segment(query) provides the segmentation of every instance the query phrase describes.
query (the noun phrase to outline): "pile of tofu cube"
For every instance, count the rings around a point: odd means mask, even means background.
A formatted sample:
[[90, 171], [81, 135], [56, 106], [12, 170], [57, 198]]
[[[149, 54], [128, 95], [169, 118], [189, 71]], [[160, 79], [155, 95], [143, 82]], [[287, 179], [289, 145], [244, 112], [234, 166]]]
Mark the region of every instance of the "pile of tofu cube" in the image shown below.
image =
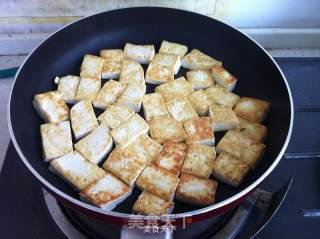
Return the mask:
[[[270, 105], [267, 101], [246, 97], [241, 98], [232, 92], [238, 80], [224, 68], [221, 62], [196, 49], [189, 51], [186, 45], [164, 41], [156, 55], [154, 45], [136, 45], [127, 43], [123, 49], [105, 49], [100, 51], [100, 56], [85, 54], [80, 70], [80, 76], [69, 75], [55, 78], [57, 90], [35, 95], [33, 105], [45, 122], [40, 127], [44, 160], [50, 163], [49, 169], [60, 176], [78, 191], [81, 199], [106, 210], [111, 210], [130, 195], [134, 186], [138, 187], [142, 192], [133, 206], [133, 212], [149, 215], [160, 215], [172, 213], [175, 200], [195, 205], [204, 206], [214, 204], [218, 181], [237, 187], [247, 173], [255, 168], [265, 149], [263, 142], [267, 133], [267, 128], [261, 124], [269, 111]], [[215, 147], [215, 134], [219, 131], [227, 131]], [[179, 72], [181, 66], [189, 70], [186, 75], [175, 79], [175, 75]], [[156, 84], [154, 92], [146, 94], [146, 84]], [[102, 110], [101, 114], [97, 116], [94, 108]], [[147, 65], [145, 73], [142, 64]]]

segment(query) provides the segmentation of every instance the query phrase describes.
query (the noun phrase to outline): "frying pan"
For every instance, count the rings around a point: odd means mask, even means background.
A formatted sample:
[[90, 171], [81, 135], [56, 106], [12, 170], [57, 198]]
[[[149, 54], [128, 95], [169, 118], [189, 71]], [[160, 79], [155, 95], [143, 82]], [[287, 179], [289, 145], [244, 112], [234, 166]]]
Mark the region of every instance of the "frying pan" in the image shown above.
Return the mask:
[[[214, 19], [191, 12], [166, 8], [148, 7], [138, 7], [104, 12], [81, 19], [57, 31], [40, 44], [27, 58], [16, 74], [8, 109], [8, 120], [10, 134], [15, 147], [25, 165], [47, 190], [63, 203], [88, 215], [109, 222], [126, 223], [130, 217], [132, 206], [140, 193], [138, 189], [134, 189], [133, 194], [112, 211], [108, 212], [80, 201], [77, 193], [59, 177], [48, 170], [48, 164], [43, 161], [39, 127], [43, 122], [32, 106], [32, 101], [35, 94], [46, 91], [56, 89], [53, 80], [56, 76], [61, 76], [69, 74], [79, 75], [79, 68], [84, 54], [89, 53], [98, 55], [100, 49], [113, 48], [122, 48], [126, 42], [141, 44], [154, 44], [158, 50], [162, 40], [177, 42], [188, 46], [190, 50], [196, 48], [223, 62], [224, 67], [234, 74], [239, 80], [234, 92], [239, 95], [260, 98], [271, 102], [271, 111], [264, 123], [269, 129], [268, 136], [265, 143], [267, 147], [263, 158], [256, 168], [245, 179], [239, 187], [232, 187], [220, 182], [216, 195], [216, 203], [207, 207], [196, 207], [176, 201], [174, 212], [169, 216], [180, 222], [184, 218], [188, 217], [197, 220], [218, 214], [237, 204], [247, 196], [269, 175], [279, 162], [288, 144], [291, 133], [293, 121], [293, 102], [288, 84], [283, 74], [278, 66], [268, 53], [252, 39], [234, 28]], [[153, 91], [154, 86], [148, 85], [147, 92]], [[178, 76], [185, 74], [185, 70], [181, 70]], [[18, 176], [16, 180], [24, 180]]]

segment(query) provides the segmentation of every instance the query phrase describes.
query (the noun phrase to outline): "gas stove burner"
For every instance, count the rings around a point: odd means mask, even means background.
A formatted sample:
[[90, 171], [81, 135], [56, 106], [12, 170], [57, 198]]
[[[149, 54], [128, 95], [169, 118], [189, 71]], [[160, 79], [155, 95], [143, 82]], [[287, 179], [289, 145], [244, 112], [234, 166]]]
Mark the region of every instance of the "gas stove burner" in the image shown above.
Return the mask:
[[144, 238], [163, 239], [176, 238], [193, 239], [191, 238], [204, 239], [208, 238], [215, 239], [221, 239], [242, 238], [252, 238], [260, 232], [275, 214], [284, 200], [290, 188], [292, 179], [285, 183], [277, 192], [271, 192], [263, 190], [259, 188], [241, 204], [235, 208], [230, 210], [223, 214], [208, 219], [193, 223], [183, 228], [177, 227], [173, 233], [150, 233], [140, 229], [105, 223], [91, 218], [76, 211], [72, 210], [57, 202], [50, 194], [43, 190], [45, 201], [51, 216], [59, 227], [66, 235], [69, 239], [78, 238], [111, 239], [115, 238], [128, 239], [140, 239]]

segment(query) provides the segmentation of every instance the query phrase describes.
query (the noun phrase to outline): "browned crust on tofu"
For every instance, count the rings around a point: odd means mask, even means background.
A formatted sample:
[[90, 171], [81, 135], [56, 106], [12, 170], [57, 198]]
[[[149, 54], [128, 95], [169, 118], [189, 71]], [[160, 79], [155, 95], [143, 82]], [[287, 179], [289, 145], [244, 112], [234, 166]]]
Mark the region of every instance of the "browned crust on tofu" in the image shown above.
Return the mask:
[[154, 194], [165, 200], [170, 201], [172, 201], [176, 188], [179, 182], [179, 178], [178, 177], [167, 170], [157, 166], [153, 164], [150, 164], [150, 165], [146, 167], [139, 177], [136, 183], [138, 187]]
[[214, 147], [212, 147], [205, 145], [195, 144], [191, 144], [188, 148], [184, 163], [182, 167], [181, 172], [182, 172], [205, 178], [209, 178], [210, 174], [211, 174], [216, 156], [216, 152]]
[[[117, 178], [113, 176], [113, 175], [106, 172], [106, 175], [102, 178], [99, 179], [92, 183], [81, 191], [80, 195], [85, 198], [89, 201], [101, 207], [104, 205], [109, 203], [119, 198], [125, 194], [130, 192], [132, 189], [127, 185]], [[120, 188], [117, 189], [117, 191], [110, 191], [112, 190], [106, 191], [100, 191], [96, 193], [92, 193], [92, 190], [99, 181], [104, 179], [105, 176], [113, 177], [118, 181]]]
[[242, 97], [238, 102], [235, 107], [235, 110], [234, 110], [237, 115], [242, 117], [252, 122], [259, 123], [260, 123], [264, 120], [270, 109], [270, 103], [268, 102], [263, 100], [246, 97]]
[[160, 153], [157, 157], [153, 162], [156, 166], [164, 168], [176, 175], [179, 175], [186, 153], [187, 145], [183, 143], [179, 143], [168, 141], [163, 142], [163, 147]]
[[235, 130], [238, 132], [242, 135], [254, 141], [255, 142], [263, 142], [265, 139], [267, 135], [267, 127], [261, 124], [257, 123], [251, 122], [241, 117], [238, 117], [239, 121], [239, 127]]
[[236, 158], [225, 152], [222, 152], [216, 159], [214, 164], [213, 173], [215, 177], [215, 178], [228, 184], [232, 186], [238, 186], [246, 175], [249, 172], [250, 168], [247, 164]]
[[217, 151], [218, 153], [222, 152], [226, 152], [235, 157], [239, 159], [250, 166], [252, 168], [254, 168], [258, 162], [262, 157], [266, 146], [265, 145], [260, 143], [256, 143], [251, 140], [250, 139], [243, 136], [237, 132], [233, 130], [229, 130], [225, 135], [220, 141], [217, 146]]
[[161, 198], [146, 191], [143, 191], [136, 201], [133, 206], [133, 211], [139, 213], [146, 215], [151, 215], [160, 216], [169, 213], [171, 208], [173, 208], [174, 204], [173, 202], [166, 201]]
[[145, 162], [141, 161], [134, 153], [125, 151], [119, 147], [116, 147], [111, 153], [106, 161], [104, 162], [103, 167], [105, 170], [113, 174], [118, 177], [126, 183], [131, 186], [133, 185], [138, 176], [142, 171], [145, 166]]
[[160, 143], [162, 143], [166, 140], [169, 140], [175, 142], [181, 142], [186, 138], [186, 134], [184, 129], [182, 123], [170, 117], [164, 116], [165, 117], [161, 117], [153, 119], [152, 119], [148, 122], [150, 127], [150, 131], [151, 137], [155, 140]]
[[[35, 108], [39, 114], [46, 122], [51, 123], [56, 123], [69, 119], [69, 109], [65, 102], [62, 98], [60, 93], [56, 91], [49, 91], [49, 92], [37, 94], [34, 98], [34, 102]], [[53, 105], [54, 103], [55, 112], [52, 112], [45, 109], [42, 104], [47, 101], [52, 102]]]
[[[180, 181], [176, 191], [176, 198], [181, 201], [196, 205], [206, 206], [214, 203], [215, 201], [215, 195], [218, 183], [214, 180], [213, 180], [202, 178], [188, 174], [184, 173], [182, 173], [180, 177]], [[200, 185], [202, 185], [202, 188], [200, 188]]]
[[184, 122], [184, 127], [187, 135], [186, 142], [189, 144], [193, 142], [197, 142], [205, 140], [210, 140], [214, 138], [214, 135], [211, 120], [209, 117], [200, 117], [202, 118], [188, 120]]

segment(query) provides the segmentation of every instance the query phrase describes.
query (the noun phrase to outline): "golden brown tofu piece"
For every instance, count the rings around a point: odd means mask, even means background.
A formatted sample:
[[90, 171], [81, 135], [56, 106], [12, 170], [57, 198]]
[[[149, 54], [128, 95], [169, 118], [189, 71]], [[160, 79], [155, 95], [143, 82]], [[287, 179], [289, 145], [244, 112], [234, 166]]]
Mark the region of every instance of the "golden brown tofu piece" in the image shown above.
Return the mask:
[[101, 73], [103, 62], [103, 58], [97, 56], [86, 54], [84, 57], [84, 58], [81, 65], [80, 77], [83, 78], [92, 78], [100, 80], [101, 78]]
[[187, 136], [186, 141], [189, 144], [196, 143], [208, 145], [213, 145], [215, 141], [211, 119], [208, 117], [200, 117], [202, 118], [195, 119], [191, 119], [184, 122], [184, 128], [186, 132]]
[[154, 140], [150, 138], [147, 134], [143, 134], [136, 139], [122, 150], [124, 150], [124, 152], [128, 152], [130, 154], [134, 154], [138, 156], [141, 161], [145, 162], [146, 166], [148, 164], [155, 159], [160, 152], [162, 148], [162, 146]]
[[238, 102], [236, 105], [235, 109], [235, 113], [239, 116], [244, 118], [252, 122], [259, 123], [260, 123], [264, 120], [268, 113], [270, 109], [270, 103], [266, 101], [263, 100], [246, 97], [242, 97]]
[[154, 45], [139, 45], [128, 43], [126, 43], [124, 49], [124, 58], [133, 60], [141, 64], [146, 64], [150, 62], [153, 58], [155, 53], [155, 50]]
[[182, 123], [170, 117], [164, 116], [165, 117], [161, 117], [153, 119], [152, 119], [148, 122], [149, 124], [151, 137], [155, 140], [160, 143], [162, 143], [167, 140], [168, 140], [176, 142], [181, 142], [186, 138], [186, 134], [184, 129]]
[[181, 172], [190, 174], [201, 177], [208, 178], [211, 174], [216, 156], [215, 148], [210, 146], [195, 144], [191, 144], [188, 148], [185, 160], [183, 164]]
[[170, 66], [154, 65], [152, 65], [150, 64], [147, 69], [146, 73], [146, 77], [145, 79], [146, 83], [158, 85], [165, 83], [170, 82], [174, 80], [174, 68]]
[[173, 209], [174, 205], [174, 203], [169, 201], [164, 200], [161, 198], [146, 191], [143, 191], [140, 195], [135, 203], [134, 203], [133, 207], [133, 211], [144, 215], [152, 215], [159, 216], [171, 213]]
[[211, 105], [214, 103], [204, 90], [199, 90], [195, 91], [186, 97], [187, 98], [196, 112], [201, 116], [209, 115], [208, 114], [210, 104]]
[[80, 81], [80, 77], [79, 76], [67, 75], [66, 76], [60, 77], [56, 77], [54, 81], [58, 86], [57, 91], [61, 94], [61, 98], [67, 103], [73, 104], [74, 103], [75, 103], [76, 92]]
[[38, 113], [45, 122], [52, 123], [58, 123], [64, 120], [68, 120], [69, 118], [69, 110], [65, 102], [62, 98], [60, 93], [56, 91], [50, 91], [48, 92], [35, 95], [33, 102], [33, 104]]
[[212, 75], [210, 71], [206, 70], [195, 70], [193, 71], [189, 71], [186, 73], [187, 79], [191, 84], [194, 90], [196, 90], [205, 89], [214, 85], [214, 83]]
[[208, 95], [211, 100], [215, 103], [219, 105], [228, 106], [233, 108], [240, 98], [239, 96], [229, 91], [223, 87], [219, 85], [215, 85], [215, 86], [207, 88], [205, 91]]
[[90, 101], [86, 100], [82, 100], [84, 101], [80, 101], [73, 106], [70, 111], [70, 115], [72, 128], [74, 135], [77, 140], [83, 137], [89, 133], [99, 125], [97, 120], [92, 106]]
[[86, 100], [93, 101], [96, 97], [101, 87], [101, 81], [100, 79], [92, 78], [88, 78], [82, 77], [81, 76], [80, 81], [76, 94], [76, 96], [75, 100], [77, 101]]
[[113, 104], [102, 113], [98, 118], [98, 120], [100, 124], [103, 122], [111, 129], [113, 129], [117, 127], [123, 122], [127, 120], [135, 113], [134, 110], [126, 106], [121, 105], [117, 104]]
[[224, 131], [238, 128], [239, 124], [239, 120], [234, 112], [231, 107], [218, 105], [213, 105], [209, 107], [209, 114], [212, 121], [213, 130], [216, 132], [219, 131]]
[[198, 115], [186, 97], [180, 97], [182, 98], [177, 98], [173, 100], [169, 101], [166, 102], [166, 105], [169, 112], [172, 117], [177, 120], [183, 122], [190, 119], [196, 119], [200, 117]]
[[168, 141], [163, 142], [163, 147], [160, 153], [153, 162], [155, 165], [163, 168], [178, 176], [180, 174], [180, 170], [184, 161], [186, 153], [187, 145], [183, 143], [179, 143]]
[[155, 90], [156, 93], [160, 93], [165, 101], [169, 101], [177, 98], [186, 96], [193, 92], [195, 90], [193, 90], [191, 85], [184, 77], [180, 77], [170, 82], [162, 84], [162, 85], [156, 87]]
[[158, 93], [150, 93], [152, 94], [148, 94], [144, 95], [142, 105], [143, 103], [144, 116], [147, 121], [148, 121], [153, 118], [157, 118], [163, 116], [169, 116], [163, 97]]
[[180, 44], [167, 41], [163, 40], [161, 44], [161, 46], [159, 50], [159, 53], [164, 53], [175, 54], [181, 57], [181, 58], [184, 57], [188, 50], [187, 46]]
[[123, 55], [123, 50], [121, 49], [106, 49], [100, 51], [100, 56], [104, 59], [102, 69], [102, 78], [105, 79], [118, 79], [120, 75], [122, 65]]
[[136, 84], [140, 84], [144, 83], [144, 71], [141, 65], [138, 63], [132, 60], [123, 60], [121, 70], [120, 77], [119, 81], [122, 83], [127, 84], [131, 83]]
[[135, 113], [127, 120], [121, 123], [118, 127], [114, 128], [111, 132], [112, 138], [113, 136], [114, 141], [122, 147], [126, 147], [128, 145], [138, 137], [143, 134], [145, 134], [148, 132], [149, 128], [148, 124], [145, 121], [141, 116]]
[[139, 159], [138, 155], [132, 152], [129, 152], [125, 151], [119, 147], [116, 147], [111, 153], [106, 161], [104, 162], [103, 167], [105, 170], [111, 173], [119, 178], [129, 185], [131, 187], [133, 187], [135, 182], [142, 171], [146, 165], [144, 161]]
[[220, 85], [227, 89], [228, 91], [232, 91], [235, 87], [237, 80], [234, 76], [229, 73], [225, 68], [219, 65], [215, 65], [212, 69], [212, 75], [214, 79], [215, 82]]
[[142, 190], [145, 190], [167, 201], [172, 201], [174, 197], [177, 186], [179, 181], [178, 177], [167, 170], [152, 164], [149, 164], [143, 171], [139, 177], [136, 183], [138, 187]]
[[42, 140], [43, 156], [44, 160], [47, 162], [55, 158], [60, 157], [69, 153], [73, 150], [71, 131], [70, 126], [70, 122], [68, 121], [62, 121], [62, 122], [55, 124], [43, 124], [40, 126], [41, 140]]
[[79, 152], [75, 151], [67, 154], [61, 157], [55, 159], [50, 162], [50, 170], [57, 174], [76, 189], [80, 191], [104, 176], [105, 176], [105, 171], [99, 167], [95, 164], [91, 163], [84, 158]]
[[180, 177], [180, 181], [177, 188], [176, 192], [176, 196], [177, 200], [188, 203], [196, 205], [205, 206], [213, 204], [215, 201], [215, 195], [217, 188], [218, 183], [214, 180], [198, 177], [190, 174], [182, 173]]
[[256, 165], [260, 159], [261, 159], [265, 149], [265, 145], [260, 143], [256, 143], [251, 140], [250, 139], [243, 136], [239, 133], [233, 130], [229, 130], [220, 141], [216, 147], [217, 153], [226, 152], [242, 161], [247, 164], [253, 169]]
[[116, 101], [125, 89], [126, 85], [117, 81], [112, 80], [108, 80], [99, 91], [93, 102], [93, 104], [96, 108], [105, 109], [106, 109], [116, 102]]
[[267, 127], [261, 124], [257, 123], [251, 122], [241, 117], [238, 117], [239, 121], [239, 127], [235, 130], [238, 132], [242, 135], [254, 141], [255, 142], [263, 142], [265, 139], [267, 135]]
[[222, 181], [232, 186], [238, 186], [246, 175], [249, 172], [250, 168], [247, 164], [225, 152], [222, 152], [216, 159], [214, 164], [213, 173], [214, 177], [218, 180]]
[[105, 176], [99, 179], [85, 188], [80, 193], [81, 198], [105, 210], [111, 210], [124, 200], [131, 194], [132, 190], [131, 188], [119, 179], [109, 173], [105, 173]]
[[192, 70], [200, 70], [198, 69], [205, 70], [211, 70], [214, 65], [220, 65], [223, 63], [211, 57], [196, 49], [193, 49], [191, 52], [184, 56], [182, 60], [181, 61], [182, 66], [185, 68]]

